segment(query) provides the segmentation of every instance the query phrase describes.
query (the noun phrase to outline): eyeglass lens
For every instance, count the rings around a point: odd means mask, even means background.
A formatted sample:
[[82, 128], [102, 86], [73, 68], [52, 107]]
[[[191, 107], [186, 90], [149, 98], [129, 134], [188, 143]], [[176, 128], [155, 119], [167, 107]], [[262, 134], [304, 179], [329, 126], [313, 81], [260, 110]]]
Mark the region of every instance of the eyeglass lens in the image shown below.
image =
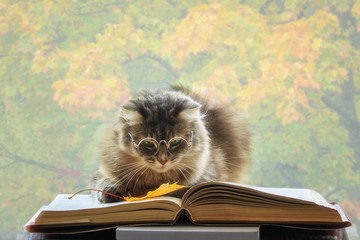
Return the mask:
[[[186, 152], [188, 150], [189, 146], [188, 142], [184, 139], [180, 137], [176, 137], [171, 139], [168, 143], [167, 147], [170, 154], [175, 155], [182, 154]], [[158, 151], [159, 147], [159, 143], [154, 139], [150, 138], [146, 138], [146, 139], [141, 140], [138, 145], [138, 149], [140, 153], [147, 156], [151, 156], [155, 155]], [[161, 141], [160, 144], [162, 143]]]

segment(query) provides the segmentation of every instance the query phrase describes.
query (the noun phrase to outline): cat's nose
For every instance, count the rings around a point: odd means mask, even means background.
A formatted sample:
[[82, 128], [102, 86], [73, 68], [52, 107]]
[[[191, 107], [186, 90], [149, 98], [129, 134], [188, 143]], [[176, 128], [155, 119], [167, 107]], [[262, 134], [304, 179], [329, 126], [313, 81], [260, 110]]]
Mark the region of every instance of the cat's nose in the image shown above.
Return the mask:
[[159, 163], [163, 165], [165, 165], [168, 160], [167, 154], [165, 153], [161, 154], [160, 154], [158, 158]]
[[164, 148], [165, 147], [160, 147], [158, 154], [158, 156], [157, 160], [158, 160], [160, 164], [165, 165], [168, 160], [168, 155], [166, 147]]

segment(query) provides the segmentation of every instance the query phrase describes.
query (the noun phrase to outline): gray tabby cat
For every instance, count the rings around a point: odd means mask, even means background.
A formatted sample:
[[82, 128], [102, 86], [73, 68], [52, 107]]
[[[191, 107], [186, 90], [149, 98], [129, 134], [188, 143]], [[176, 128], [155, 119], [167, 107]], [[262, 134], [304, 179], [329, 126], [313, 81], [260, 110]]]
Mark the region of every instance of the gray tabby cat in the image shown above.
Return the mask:
[[[231, 107], [212, 103], [205, 98], [181, 87], [175, 87], [169, 90], [154, 92], [145, 92], [136, 99], [132, 100], [120, 107], [116, 120], [107, 133], [102, 146], [100, 167], [96, 177], [96, 187], [121, 196], [126, 196], [130, 193], [133, 196], [145, 195], [149, 190], [153, 190], [163, 183], [177, 183], [185, 185], [192, 185], [206, 181], [224, 181], [239, 182], [244, 175], [244, 171], [251, 158], [251, 134], [248, 125], [243, 116]], [[98, 194], [99, 201], [105, 202], [120, 201], [108, 195]]]

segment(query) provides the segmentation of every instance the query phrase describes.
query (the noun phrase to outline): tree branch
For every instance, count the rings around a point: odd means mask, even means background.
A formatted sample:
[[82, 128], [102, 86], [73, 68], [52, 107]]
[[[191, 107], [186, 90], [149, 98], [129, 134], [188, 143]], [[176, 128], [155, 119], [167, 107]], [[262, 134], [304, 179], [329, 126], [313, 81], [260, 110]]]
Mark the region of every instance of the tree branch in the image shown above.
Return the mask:
[[[0, 152], [0, 156], [11, 159], [12, 161], [11, 163], [1, 166], [0, 167], [2, 169], [6, 168], [16, 163], [23, 163], [38, 167], [42, 169], [57, 173], [61, 172], [62, 169], [56, 166], [51, 165], [40, 162], [35, 160], [29, 159], [25, 159], [22, 157], [11, 152], [7, 149], [3, 146], [5, 145], [0, 144]], [[2, 151], [3, 153], [2, 155], [1, 153]]]
[[330, 197], [334, 194], [338, 193], [339, 191], [344, 190], [344, 187], [340, 186], [336, 186], [334, 189], [324, 195], [325, 200], [326, 199], [330, 199]]
[[344, 119], [348, 124], [358, 129], [360, 127], [358, 122], [357, 120], [351, 112], [348, 111], [351, 110], [345, 107], [344, 106], [344, 105], [339, 102], [339, 99], [335, 99], [335, 98], [328, 95], [327, 96], [323, 96], [322, 99], [325, 104], [328, 107], [338, 113], [340, 117]]
[[278, 163], [276, 164], [277, 168], [281, 174], [292, 187], [296, 187], [303, 188], [305, 187], [302, 183], [297, 180], [299, 179], [294, 178], [294, 174], [293, 173], [297, 171], [296, 167], [286, 166], [284, 164]]

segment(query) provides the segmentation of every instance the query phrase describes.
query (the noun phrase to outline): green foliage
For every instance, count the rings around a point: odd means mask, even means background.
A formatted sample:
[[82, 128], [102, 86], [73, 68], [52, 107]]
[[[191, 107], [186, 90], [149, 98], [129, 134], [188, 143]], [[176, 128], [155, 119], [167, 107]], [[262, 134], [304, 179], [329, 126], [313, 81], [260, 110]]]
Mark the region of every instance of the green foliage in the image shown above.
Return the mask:
[[154, 89], [176, 83], [182, 83], [207, 94], [211, 98], [233, 102], [247, 113], [255, 133], [254, 162], [248, 183], [273, 186], [307, 187], [319, 190], [331, 200], [343, 202], [356, 223], [360, 220], [359, 209], [359, 193], [360, 175], [360, 93], [360, 43], [360, 1], [317, 1], [313, 3], [304, 0], [288, 1], [214, 1], [162, 1], [158, 0], [140, 1], [8, 1], [0, 3], [0, 172], [1, 220], [0, 231], [17, 226], [18, 230], [40, 205], [45, 204], [59, 192], [73, 192], [87, 185], [97, 165], [97, 149], [103, 131], [117, 107], [141, 89]]

